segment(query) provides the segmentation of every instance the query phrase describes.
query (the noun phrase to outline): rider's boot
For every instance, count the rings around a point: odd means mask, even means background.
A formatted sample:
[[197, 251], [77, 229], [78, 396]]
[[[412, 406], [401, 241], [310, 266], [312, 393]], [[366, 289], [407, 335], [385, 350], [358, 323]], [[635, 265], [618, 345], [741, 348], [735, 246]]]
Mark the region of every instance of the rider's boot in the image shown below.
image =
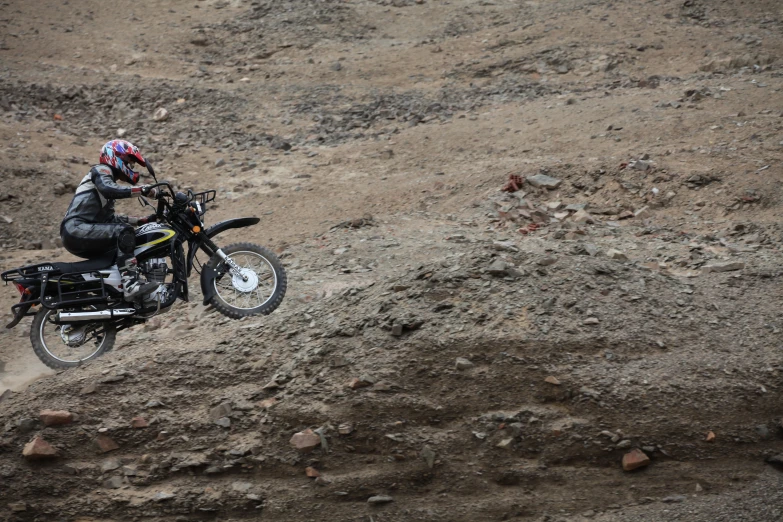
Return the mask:
[[143, 282], [139, 280], [139, 275], [136, 257], [128, 257], [119, 268], [122, 278], [122, 286], [125, 299], [130, 300], [153, 290], [159, 285], [153, 282]]

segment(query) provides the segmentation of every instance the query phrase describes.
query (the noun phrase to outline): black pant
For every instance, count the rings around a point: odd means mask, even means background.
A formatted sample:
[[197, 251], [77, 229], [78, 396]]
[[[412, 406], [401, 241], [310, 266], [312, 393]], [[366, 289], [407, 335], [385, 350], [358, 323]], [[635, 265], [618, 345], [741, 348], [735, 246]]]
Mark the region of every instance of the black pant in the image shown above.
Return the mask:
[[74, 255], [87, 259], [97, 258], [115, 249], [121, 257], [132, 256], [135, 245], [135, 237], [134, 228], [128, 224], [118, 223], [88, 223], [74, 218], [61, 224], [61, 235], [65, 249]]

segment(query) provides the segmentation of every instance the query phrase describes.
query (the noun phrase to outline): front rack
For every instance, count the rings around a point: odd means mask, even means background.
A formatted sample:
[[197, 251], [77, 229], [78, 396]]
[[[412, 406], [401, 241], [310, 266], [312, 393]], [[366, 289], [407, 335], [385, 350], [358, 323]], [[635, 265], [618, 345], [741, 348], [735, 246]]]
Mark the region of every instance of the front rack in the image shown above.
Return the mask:
[[199, 203], [204, 204], [215, 200], [216, 196], [216, 190], [208, 190], [206, 191], [192, 194], [192, 200]]

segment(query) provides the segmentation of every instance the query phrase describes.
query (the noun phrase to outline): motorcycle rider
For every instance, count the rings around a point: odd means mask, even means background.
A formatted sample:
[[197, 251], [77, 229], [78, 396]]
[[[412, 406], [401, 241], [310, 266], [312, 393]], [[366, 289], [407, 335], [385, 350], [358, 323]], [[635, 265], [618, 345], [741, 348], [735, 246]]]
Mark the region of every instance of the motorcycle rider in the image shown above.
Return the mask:
[[[111, 140], [103, 146], [98, 164], [93, 166], [78, 186], [60, 227], [63, 245], [71, 254], [88, 259], [97, 258], [113, 250], [117, 251], [116, 263], [122, 275], [122, 286], [125, 298], [129, 300], [156, 287], [156, 283], [141, 283], [138, 276], [137, 261], [134, 256], [135, 240], [134, 227], [156, 220], [156, 214], [141, 218], [115, 214], [115, 200], [144, 195], [157, 200], [160, 191], [147, 185], [136, 186], [140, 176], [132, 167], [136, 164], [146, 168], [146, 162], [137, 147], [125, 140]], [[130, 183], [131, 187], [117, 185], [118, 180]]]

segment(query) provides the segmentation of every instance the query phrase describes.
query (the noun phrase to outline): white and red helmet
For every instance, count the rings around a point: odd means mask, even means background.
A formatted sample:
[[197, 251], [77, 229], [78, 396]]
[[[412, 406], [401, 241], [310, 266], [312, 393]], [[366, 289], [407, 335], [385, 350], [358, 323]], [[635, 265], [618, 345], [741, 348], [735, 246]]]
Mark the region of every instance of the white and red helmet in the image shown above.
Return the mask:
[[108, 142], [103, 146], [100, 157], [100, 163], [114, 168], [123, 180], [135, 185], [139, 180], [140, 174], [132, 169], [132, 164], [138, 164], [146, 168], [146, 163], [138, 148], [128, 141], [122, 140], [113, 140]]

